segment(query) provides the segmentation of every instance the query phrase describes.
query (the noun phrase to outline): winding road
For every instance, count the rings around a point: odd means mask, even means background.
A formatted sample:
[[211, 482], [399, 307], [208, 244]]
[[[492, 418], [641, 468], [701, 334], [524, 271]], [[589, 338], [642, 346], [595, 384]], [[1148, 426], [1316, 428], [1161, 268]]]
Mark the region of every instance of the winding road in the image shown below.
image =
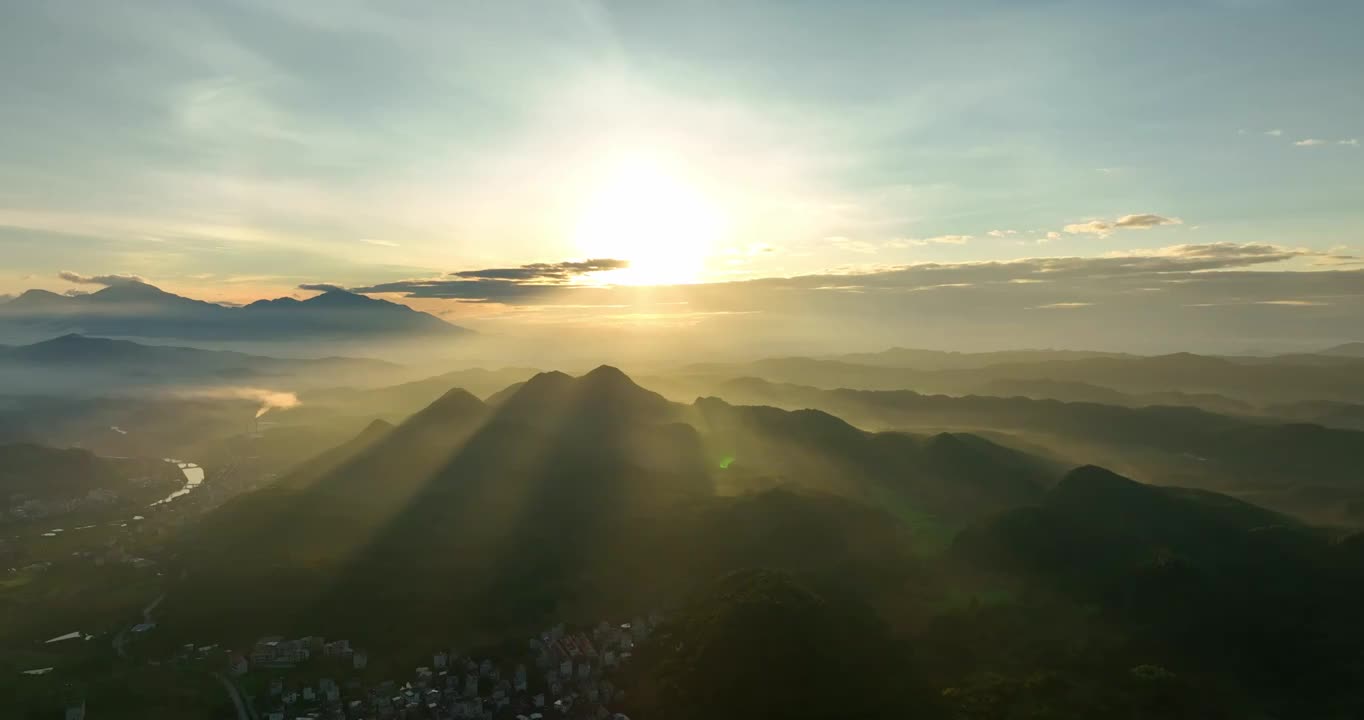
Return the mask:
[[226, 690], [237, 711], [238, 720], [252, 720], [252, 716], [248, 712], [247, 707], [241, 696], [240, 692], [234, 683], [227, 678], [220, 672], [212, 672], [212, 674]]
[[[113, 640], [113, 647], [121, 657], [126, 658], [127, 656], [125, 648], [126, 642], [126, 637], [131, 628], [125, 628], [116, 635]], [[152, 623], [151, 614], [161, 603], [166, 598], [163, 592], [142, 610], [142, 622], [148, 624]]]

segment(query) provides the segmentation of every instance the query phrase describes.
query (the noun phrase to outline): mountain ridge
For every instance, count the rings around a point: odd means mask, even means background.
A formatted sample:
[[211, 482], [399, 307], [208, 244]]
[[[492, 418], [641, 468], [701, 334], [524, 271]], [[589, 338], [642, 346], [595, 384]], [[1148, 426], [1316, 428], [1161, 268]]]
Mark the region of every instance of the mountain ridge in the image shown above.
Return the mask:
[[262, 299], [237, 308], [177, 295], [143, 282], [128, 282], [112, 285], [93, 293], [66, 296], [34, 288], [0, 305], [0, 326], [54, 333], [78, 331], [87, 334], [132, 337], [231, 340], [263, 340], [302, 337], [372, 338], [408, 335], [457, 338], [474, 332], [402, 304], [337, 289], [329, 290], [301, 301], [293, 298]]

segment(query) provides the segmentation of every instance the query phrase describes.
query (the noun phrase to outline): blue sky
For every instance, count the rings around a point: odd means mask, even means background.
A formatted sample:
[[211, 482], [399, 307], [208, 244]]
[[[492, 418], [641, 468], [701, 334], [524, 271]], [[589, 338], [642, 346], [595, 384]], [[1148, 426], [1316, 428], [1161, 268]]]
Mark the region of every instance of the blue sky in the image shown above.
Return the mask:
[[1033, 257], [1088, 257], [1220, 242], [1297, 249], [1275, 271], [1352, 268], [1364, 225], [1364, 110], [1364, 2], [1211, 0], [1135, 2], [385, 2], [226, 0], [14, 3], [0, 30], [0, 239], [0, 294], [35, 286], [66, 289], [56, 272], [135, 274], [185, 294], [232, 301], [293, 292], [301, 282], [369, 286], [454, 272], [604, 256], [628, 259], [642, 270], [626, 282], [708, 282]]

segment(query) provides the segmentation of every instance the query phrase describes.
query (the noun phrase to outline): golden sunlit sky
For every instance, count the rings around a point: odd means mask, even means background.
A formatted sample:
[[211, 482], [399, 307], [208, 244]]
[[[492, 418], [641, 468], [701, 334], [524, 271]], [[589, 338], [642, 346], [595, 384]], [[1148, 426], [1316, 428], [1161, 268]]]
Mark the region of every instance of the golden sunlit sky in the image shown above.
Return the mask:
[[[1241, 314], [1294, 312], [1343, 327], [1358, 319], [1364, 184], [1361, 3], [1242, 0], [1127, 2], [607, 2], [391, 3], [237, 0], [165, 3], [131, 0], [115, 4], [19, 3], [0, 29], [0, 154], [0, 294], [41, 287], [67, 293], [97, 289], [97, 275], [134, 275], [176, 293], [226, 303], [316, 292], [302, 286], [334, 285], [400, 301], [482, 330], [521, 322], [695, 321], [791, 308], [824, 319], [996, 307], [1076, 311], [1119, 305], [1162, 313], [1235, 306]], [[1192, 291], [1149, 274], [1161, 262], [1181, 272], [1237, 271], [1245, 278]], [[1140, 289], [1116, 299], [1095, 269], [1119, 266]], [[1036, 273], [1059, 264], [1076, 269], [1074, 281]]]

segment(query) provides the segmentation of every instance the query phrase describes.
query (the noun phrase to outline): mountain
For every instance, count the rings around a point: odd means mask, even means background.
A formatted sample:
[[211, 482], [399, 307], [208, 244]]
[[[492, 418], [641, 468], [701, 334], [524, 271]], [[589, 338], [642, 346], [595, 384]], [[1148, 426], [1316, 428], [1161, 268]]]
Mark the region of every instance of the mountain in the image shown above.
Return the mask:
[[70, 334], [28, 345], [0, 348], [0, 369], [15, 388], [22, 388], [29, 393], [50, 392], [64, 394], [82, 390], [113, 394], [125, 393], [134, 387], [154, 385], [199, 384], [221, 387], [288, 381], [292, 385], [316, 385], [347, 380], [372, 382], [375, 377], [391, 376], [399, 370], [398, 366], [383, 361], [347, 358], [285, 359], [226, 351], [214, 351], [183, 347], [148, 345], [130, 341]]
[[1262, 410], [1251, 404], [1220, 395], [1209, 393], [1155, 392], [1135, 394], [1122, 392], [1094, 384], [1062, 380], [1038, 379], [998, 379], [986, 382], [975, 389], [972, 394], [1005, 397], [1021, 396], [1036, 399], [1052, 399], [1067, 402], [1085, 402], [1129, 407], [1172, 406], [1194, 407], [1222, 414], [1253, 415], [1260, 414]]
[[20, 498], [47, 501], [78, 498], [96, 489], [123, 490], [123, 484], [134, 476], [168, 485], [178, 477], [172, 465], [161, 462], [123, 458], [105, 458], [80, 448], [63, 449], [28, 443], [0, 444], [0, 517], [5, 513], [13, 500]]
[[1248, 492], [1276, 491], [1258, 499], [1292, 511], [1319, 517], [1335, 516], [1343, 504], [1327, 495], [1315, 503], [1310, 496], [1286, 495], [1278, 491], [1303, 484], [1342, 490], [1348, 497], [1364, 497], [1364, 483], [1357, 469], [1364, 461], [1364, 433], [1353, 430], [1213, 413], [1189, 407], [1124, 407], [1093, 403], [1010, 397], [924, 395], [911, 391], [829, 390], [744, 378], [718, 384], [713, 391], [737, 403], [768, 404], [790, 409], [814, 407], [869, 427], [908, 430], [938, 429], [1004, 432], [1027, 443], [1040, 445], [1076, 463], [1092, 462], [1136, 472], [1145, 480]]
[[12, 495], [42, 496], [76, 495], [111, 483], [119, 476], [113, 462], [105, 460], [86, 450], [50, 448], [34, 444], [0, 445], [0, 497], [7, 498]]
[[1357, 358], [1364, 358], [1364, 342], [1351, 342], [1325, 349], [1318, 352], [1319, 355], [1337, 356]]
[[1266, 717], [1301, 717], [1323, 714], [1312, 707], [1358, 707], [1347, 689], [1360, 677], [1355, 648], [1364, 638], [1364, 624], [1357, 615], [1358, 592], [1364, 587], [1364, 571], [1348, 542], [1336, 542], [1332, 534], [1216, 493], [1142, 485], [1099, 468], [1083, 467], [1069, 473], [1037, 506], [1007, 511], [958, 536], [953, 551], [966, 562], [1013, 579], [1017, 592], [1066, 596], [1095, 615], [1096, 621], [1140, 639], [1141, 652], [1178, 658], [1185, 667], [1218, 668], [1263, 700]]
[[1313, 423], [1337, 428], [1364, 431], [1364, 404], [1327, 401], [1306, 401], [1265, 407], [1265, 412], [1275, 417], [1279, 417], [1298, 422]]
[[301, 301], [291, 298], [257, 301], [243, 307], [232, 307], [181, 297], [144, 283], [130, 282], [110, 286], [93, 293], [69, 297], [41, 290], [30, 290], [0, 306], [0, 329], [55, 334], [73, 332], [96, 335], [210, 340], [363, 339], [402, 337], [458, 337], [470, 331], [403, 305], [335, 289]]
[[[713, 399], [682, 406], [641, 387], [616, 368], [603, 366], [578, 378], [547, 371], [484, 401], [455, 389], [391, 429], [381, 426], [297, 470], [269, 489], [241, 497], [212, 512], [180, 546], [186, 575], [167, 607], [188, 628], [257, 627], [265, 616], [357, 632], [380, 614], [415, 627], [442, 627], [453, 633], [524, 627], [558, 613], [601, 612], [663, 601], [713, 573], [737, 569], [762, 547], [764, 562], [810, 572], [863, 568], [841, 585], [892, 586], [871, 576], [906, 571], [908, 562], [887, 570], [882, 562], [912, 537], [943, 543], [942, 535], [993, 510], [1035, 501], [1056, 476], [1046, 463], [975, 437], [868, 434], [824, 413], [736, 407]], [[265, 583], [272, 593], [244, 600], [226, 589]], [[881, 540], [842, 546], [826, 565], [824, 542], [843, 543], [863, 535]], [[756, 543], [760, 528], [784, 542]]]
[[1154, 357], [1111, 356], [1005, 363], [982, 367], [929, 370], [901, 367], [886, 367], [812, 358], [773, 358], [746, 363], [686, 365], [677, 374], [710, 381], [738, 377], [757, 377], [771, 381], [830, 388], [873, 390], [911, 389], [923, 393], [967, 394], [977, 392], [986, 384], [1003, 380], [1082, 383], [1130, 394], [1173, 393], [1221, 395], [1232, 400], [1260, 404], [1318, 400], [1364, 402], [1364, 360], [1343, 358], [1323, 365], [1320, 356], [1310, 356], [1311, 360], [1288, 358], [1267, 362], [1262, 359], [1234, 359], [1179, 353]]
[[303, 425], [333, 422], [341, 417], [364, 421], [376, 419], [397, 423], [423, 408], [452, 387], [463, 388], [478, 396], [486, 396], [537, 374], [539, 370], [528, 368], [504, 368], [496, 370], [475, 368], [453, 371], [419, 380], [378, 387], [345, 386], [303, 390], [298, 393], [300, 405], [272, 413], [271, 421], [278, 424]]
[[663, 719], [713, 718], [717, 720], [763, 717], [795, 720], [837, 718], [863, 719], [901, 717], [912, 707], [915, 716], [923, 716], [932, 704], [905, 673], [904, 658], [870, 608], [849, 601], [827, 598], [786, 573], [749, 569], [726, 575], [688, 600], [636, 654], [624, 683], [632, 715]]
[[830, 360], [879, 367], [888, 367], [932, 370], [984, 368], [994, 365], [1035, 362], [1100, 358], [1130, 358], [1136, 356], [1120, 353], [1067, 350], [1021, 350], [971, 353], [893, 347], [883, 351], [870, 353], [854, 353], [832, 356]]

